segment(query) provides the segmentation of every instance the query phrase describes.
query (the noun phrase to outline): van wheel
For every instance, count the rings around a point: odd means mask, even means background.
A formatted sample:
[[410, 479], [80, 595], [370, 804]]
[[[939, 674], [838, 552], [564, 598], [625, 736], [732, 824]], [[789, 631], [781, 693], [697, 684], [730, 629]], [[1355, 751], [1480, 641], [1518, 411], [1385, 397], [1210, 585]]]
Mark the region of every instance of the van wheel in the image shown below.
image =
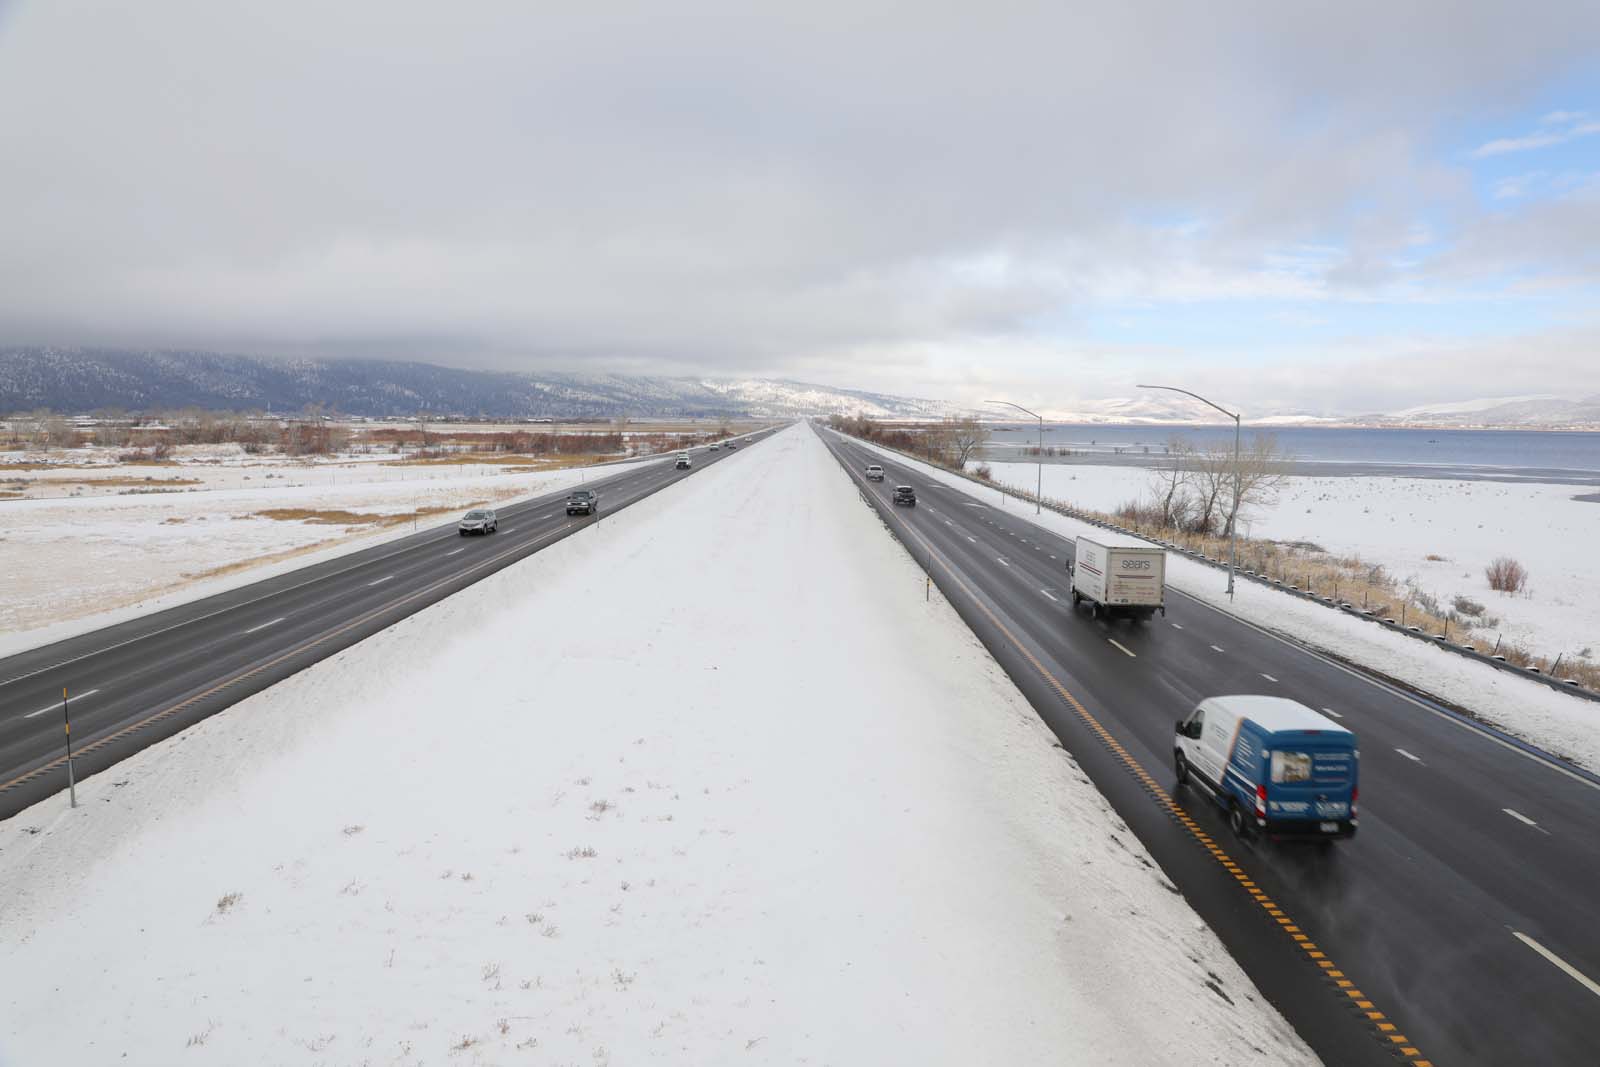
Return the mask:
[[1176, 753], [1175, 758], [1175, 763], [1177, 783], [1179, 787], [1187, 786], [1189, 779], [1189, 767], [1186, 758], [1181, 751]]
[[1250, 828], [1242, 808], [1236, 800], [1230, 805], [1229, 814], [1229, 821], [1230, 827], [1236, 836], [1242, 840], [1250, 837]]

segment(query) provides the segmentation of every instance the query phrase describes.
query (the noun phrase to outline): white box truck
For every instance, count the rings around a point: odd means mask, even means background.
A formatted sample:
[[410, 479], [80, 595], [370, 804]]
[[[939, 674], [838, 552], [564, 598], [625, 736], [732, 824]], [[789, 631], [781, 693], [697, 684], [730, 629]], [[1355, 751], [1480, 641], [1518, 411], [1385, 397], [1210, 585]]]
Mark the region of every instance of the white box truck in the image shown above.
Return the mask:
[[1093, 615], [1125, 616], [1146, 621], [1159, 610], [1164, 616], [1164, 576], [1165, 550], [1132, 538], [1111, 535], [1079, 536], [1075, 541], [1074, 559], [1071, 569], [1073, 604], [1088, 600]]

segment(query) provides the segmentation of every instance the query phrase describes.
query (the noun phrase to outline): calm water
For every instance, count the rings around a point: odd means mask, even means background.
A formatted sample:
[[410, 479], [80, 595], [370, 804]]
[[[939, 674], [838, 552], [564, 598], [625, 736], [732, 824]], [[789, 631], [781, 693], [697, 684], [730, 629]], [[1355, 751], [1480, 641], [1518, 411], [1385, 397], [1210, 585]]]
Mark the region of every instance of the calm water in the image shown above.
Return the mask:
[[[1295, 473], [1349, 475], [1385, 473], [1411, 476], [1600, 484], [1600, 433], [1566, 432], [1275, 427], [1258, 431], [1273, 435], [1295, 462]], [[1161, 454], [1166, 441], [1175, 436], [1194, 444], [1232, 442], [1233, 426], [1181, 427], [1045, 424], [1045, 448], [1072, 449], [1071, 461], [1147, 463]], [[986, 459], [1001, 460], [1023, 458], [1022, 450], [1038, 441], [1038, 425], [1005, 424], [1007, 430], [993, 433], [985, 452]], [[1255, 431], [1245, 427], [1246, 443]]]

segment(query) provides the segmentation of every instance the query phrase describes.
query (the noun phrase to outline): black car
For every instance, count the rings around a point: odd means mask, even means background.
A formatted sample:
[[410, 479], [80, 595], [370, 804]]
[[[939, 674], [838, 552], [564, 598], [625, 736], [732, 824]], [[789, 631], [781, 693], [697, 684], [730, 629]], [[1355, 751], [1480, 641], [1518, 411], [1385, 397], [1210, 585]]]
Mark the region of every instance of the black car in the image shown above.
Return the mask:
[[592, 491], [586, 490], [578, 490], [570, 493], [566, 503], [566, 514], [570, 516], [575, 514], [592, 515], [596, 513], [598, 508], [598, 495]]
[[896, 486], [893, 492], [893, 502], [895, 505], [916, 506], [916, 496], [914, 488], [909, 485]]
[[726, 447], [729, 451], [737, 450], [739, 446], [735, 442], [729, 441], [731, 442], [727, 442]]

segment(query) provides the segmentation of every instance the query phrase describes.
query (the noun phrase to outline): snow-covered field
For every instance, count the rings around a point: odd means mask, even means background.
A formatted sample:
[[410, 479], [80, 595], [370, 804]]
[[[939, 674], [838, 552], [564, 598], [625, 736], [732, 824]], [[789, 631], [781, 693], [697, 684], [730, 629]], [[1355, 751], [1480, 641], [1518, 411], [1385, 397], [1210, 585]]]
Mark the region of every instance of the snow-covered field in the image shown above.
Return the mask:
[[495, 576], [83, 784], [76, 812], [59, 796], [0, 825], [0, 1064], [639, 1063], [1032, 1064], [1309, 1063], [1313, 1056], [1259, 995], [947, 604], [924, 603], [922, 574], [885, 532], [808, 428], [800, 425]]
[[[1400, 581], [1411, 579], [1447, 607], [1458, 594], [1471, 598], [1499, 623], [1478, 630], [1491, 644], [1498, 635], [1537, 654], [1600, 657], [1600, 550], [1600, 503], [1573, 499], [1592, 490], [1569, 485], [1395, 477], [1289, 477], [1272, 506], [1255, 509], [1241, 527], [1241, 534], [1277, 541], [1310, 541], [1337, 555], [1355, 555], [1384, 567]], [[1043, 465], [1044, 494], [1107, 513], [1131, 500], [1149, 495], [1150, 473], [1136, 467], [1065, 464]], [[1489, 561], [1504, 554], [1520, 560], [1530, 571], [1529, 589], [1522, 595], [1490, 591], [1483, 571]], [[1031, 490], [1038, 480], [1034, 463], [993, 463], [995, 479]]]
[[267, 517], [261, 513], [277, 509], [329, 510], [398, 518], [419, 510], [448, 509], [419, 519], [419, 527], [455, 521], [457, 512], [476, 502], [498, 503], [562, 489], [598, 475], [595, 470], [575, 469], [500, 475], [495, 467], [332, 468], [292, 478], [261, 479], [252, 487], [142, 495], [94, 495], [66, 498], [0, 501], [0, 655], [7, 655], [126, 617], [213, 593], [286, 569], [411, 533], [411, 522], [344, 525]]
[[[1220, 610], [1240, 617], [1257, 626], [1368, 667], [1471, 712], [1479, 718], [1593, 771], [1600, 772], [1600, 705], [1478, 663], [1335, 610], [1249, 581], [1238, 582], [1236, 601], [1230, 602], [1225, 593], [1225, 577], [1213, 567], [1169, 553], [1166, 572], [1169, 585]], [[999, 500], [999, 492], [864, 441], [862, 445], [898, 462], [918, 468], [928, 477], [984, 500]], [[1051, 511], [1035, 517], [1033, 506], [1016, 503], [1016, 516], [1069, 538], [1097, 532], [1097, 528]]]

